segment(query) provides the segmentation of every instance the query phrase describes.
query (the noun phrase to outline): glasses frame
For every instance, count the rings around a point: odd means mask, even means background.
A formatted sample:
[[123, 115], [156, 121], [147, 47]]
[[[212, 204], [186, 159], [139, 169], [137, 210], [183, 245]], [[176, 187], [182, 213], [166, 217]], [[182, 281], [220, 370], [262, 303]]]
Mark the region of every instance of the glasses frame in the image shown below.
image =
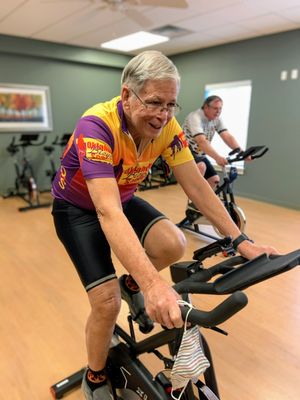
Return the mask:
[[215, 111], [221, 112], [223, 108], [223, 105], [222, 107], [218, 107], [212, 106], [208, 104], [207, 106]]
[[131, 88], [130, 89], [130, 90], [145, 108], [147, 110], [152, 109], [154, 113], [155, 112], [160, 111], [158, 112], [166, 111], [168, 115], [174, 116], [178, 114], [181, 110], [182, 109], [180, 105], [177, 103], [175, 103], [175, 106], [170, 106], [156, 105], [158, 106], [148, 104], [140, 98], [136, 92]]

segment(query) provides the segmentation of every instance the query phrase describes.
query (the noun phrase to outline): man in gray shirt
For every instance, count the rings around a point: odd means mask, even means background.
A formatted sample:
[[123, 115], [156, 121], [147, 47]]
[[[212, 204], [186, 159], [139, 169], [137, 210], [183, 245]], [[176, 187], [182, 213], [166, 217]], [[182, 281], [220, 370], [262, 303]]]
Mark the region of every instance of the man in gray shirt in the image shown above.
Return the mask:
[[222, 99], [218, 96], [213, 95], [206, 98], [201, 108], [190, 113], [186, 118], [183, 125], [183, 129], [187, 139], [194, 158], [201, 173], [207, 180], [213, 189], [215, 189], [220, 180], [219, 176], [206, 156], [207, 154], [214, 159], [219, 166], [225, 166], [228, 162], [226, 158], [221, 155], [212, 147], [211, 142], [216, 131], [222, 139], [232, 150], [240, 147], [236, 140], [233, 136], [227, 129], [220, 117], [222, 109], [223, 103]]

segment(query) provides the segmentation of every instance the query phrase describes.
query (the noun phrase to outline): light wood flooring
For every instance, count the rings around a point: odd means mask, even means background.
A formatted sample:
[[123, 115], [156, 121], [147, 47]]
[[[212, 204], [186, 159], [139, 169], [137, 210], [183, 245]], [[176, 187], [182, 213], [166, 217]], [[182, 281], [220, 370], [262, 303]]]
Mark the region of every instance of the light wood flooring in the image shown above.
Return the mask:
[[[0, 399], [17, 400], [51, 400], [49, 386], [82, 368], [86, 362], [84, 339], [85, 322], [89, 309], [86, 296], [73, 267], [61, 244], [56, 237], [49, 208], [34, 210], [22, 213], [16, 209], [24, 204], [21, 199], [0, 199], [0, 257], [1, 279], [0, 302], [1, 321], [0, 330]], [[246, 290], [249, 300], [247, 307], [220, 327], [229, 332], [228, 338], [209, 330], [204, 332], [212, 350], [222, 400], [300, 400], [300, 268], [296, 269]], [[241, 198], [237, 200], [247, 216], [247, 234], [257, 242], [274, 245], [282, 254], [300, 248], [300, 212]], [[176, 185], [138, 193], [168, 215], [175, 223], [183, 219], [186, 199], [180, 188]], [[193, 251], [207, 243], [192, 233], [186, 233], [188, 245], [184, 259], [191, 259]], [[208, 309], [223, 299], [196, 295], [194, 302], [203, 309]], [[151, 356], [145, 358], [152, 373], [161, 369], [161, 363]], [[79, 389], [64, 397], [69, 400], [83, 399]], [[128, 308], [123, 304], [120, 320], [123, 327]], [[121, 274], [124, 270], [116, 260], [117, 271]], [[164, 278], [169, 279], [169, 271], [163, 271]], [[45, 194], [44, 199], [49, 201], [49, 195]]]

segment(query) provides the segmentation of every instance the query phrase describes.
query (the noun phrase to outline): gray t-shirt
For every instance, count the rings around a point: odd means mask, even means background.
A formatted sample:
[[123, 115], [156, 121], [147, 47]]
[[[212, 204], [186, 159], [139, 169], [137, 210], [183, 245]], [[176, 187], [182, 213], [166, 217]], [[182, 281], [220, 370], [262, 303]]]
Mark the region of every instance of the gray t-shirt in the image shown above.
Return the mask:
[[209, 142], [211, 142], [216, 131], [220, 134], [223, 131], [227, 130], [223, 122], [219, 117], [213, 120], [208, 120], [205, 115], [203, 110], [200, 108], [190, 113], [186, 118], [184, 122], [182, 127], [191, 150], [194, 153], [201, 155], [206, 154], [200, 150], [196, 141], [194, 138], [200, 134], [204, 134]]

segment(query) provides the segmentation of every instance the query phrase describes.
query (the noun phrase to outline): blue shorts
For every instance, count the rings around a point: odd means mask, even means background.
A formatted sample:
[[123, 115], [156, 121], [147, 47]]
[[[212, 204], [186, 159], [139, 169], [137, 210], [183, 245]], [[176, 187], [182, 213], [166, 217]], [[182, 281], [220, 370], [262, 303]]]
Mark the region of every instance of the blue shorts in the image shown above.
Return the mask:
[[[52, 213], [57, 234], [67, 251], [73, 263], [84, 286], [87, 291], [100, 284], [111, 279], [117, 278], [111, 255], [111, 249], [101, 228], [96, 212], [93, 210], [82, 209], [63, 200], [54, 199]], [[158, 221], [167, 218], [143, 199], [135, 196], [123, 205], [123, 211], [143, 245], [146, 236], [152, 226]], [[130, 252], [130, 244], [128, 241], [128, 249]]]

